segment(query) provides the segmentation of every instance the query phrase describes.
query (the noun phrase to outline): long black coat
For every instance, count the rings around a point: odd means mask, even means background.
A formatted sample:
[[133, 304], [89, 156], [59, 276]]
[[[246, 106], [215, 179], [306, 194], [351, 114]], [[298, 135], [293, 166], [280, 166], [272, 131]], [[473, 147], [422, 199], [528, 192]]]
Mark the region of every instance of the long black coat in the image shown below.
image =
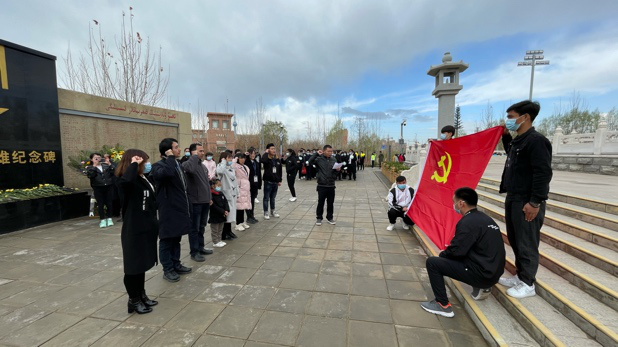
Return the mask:
[[123, 175], [117, 180], [120, 193], [123, 198], [123, 222], [121, 236], [124, 270], [125, 274], [142, 274], [157, 264], [157, 240], [158, 234], [157, 207], [155, 193], [152, 186], [145, 178], [138, 175], [138, 163], [133, 163], [128, 167]]
[[[251, 160], [249, 156], [247, 156], [247, 160], [245, 165], [249, 166], [249, 178], [251, 189], [261, 189], [262, 185], [262, 178], [261, 163], [257, 159], [257, 155], [255, 160]], [[255, 177], [257, 177], [257, 182], [255, 181]]]
[[163, 239], [177, 237], [188, 234], [191, 227], [190, 206], [186, 190], [186, 178], [182, 169], [173, 156], [170, 156], [152, 165], [151, 175], [154, 179], [156, 185], [159, 216], [159, 238]]

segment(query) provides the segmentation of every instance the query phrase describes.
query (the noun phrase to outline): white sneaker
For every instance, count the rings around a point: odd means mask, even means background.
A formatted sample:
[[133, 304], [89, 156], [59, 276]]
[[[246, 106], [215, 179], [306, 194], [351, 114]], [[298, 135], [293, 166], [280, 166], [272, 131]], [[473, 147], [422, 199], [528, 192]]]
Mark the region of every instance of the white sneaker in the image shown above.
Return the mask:
[[267, 212], [264, 216], [265, 221], [266, 220], [269, 220], [270, 218], [270, 216]]
[[256, 197], [254, 201], [255, 203], [259, 203], [259, 201]]
[[402, 222], [402, 228], [405, 230], [409, 230], [409, 226], [404, 222]]
[[298, 199], [295, 197], [293, 197], [289, 199], [290, 202], [294, 202]]
[[276, 218], [280, 218], [280, 216], [277, 212], [273, 210], [271, 213], [272, 216]]
[[510, 277], [501, 277], [499, 280], [499, 284], [509, 288], [514, 287], [520, 283], [521, 283], [521, 281], [518, 277], [517, 274], [516, 276]]
[[389, 225], [386, 230], [388, 231], [392, 231], [394, 229], [395, 225], [396, 224], [389, 224]]
[[249, 229], [250, 227], [250, 225], [245, 222], [241, 224], [244, 229]]
[[520, 282], [520, 283], [513, 287], [507, 290], [507, 294], [512, 297], [520, 299], [522, 298], [531, 297], [536, 295], [535, 289], [535, 285], [529, 286], [525, 283], [524, 282]]
[[215, 244], [213, 244], [213, 247], [220, 248], [224, 247], [226, 244], [225, 242], [221, 241]]
[[237, 226], [236, 224], [235, 231], [243, 231], [246, 229], [241, 225], [243, 224], [238, 224]]

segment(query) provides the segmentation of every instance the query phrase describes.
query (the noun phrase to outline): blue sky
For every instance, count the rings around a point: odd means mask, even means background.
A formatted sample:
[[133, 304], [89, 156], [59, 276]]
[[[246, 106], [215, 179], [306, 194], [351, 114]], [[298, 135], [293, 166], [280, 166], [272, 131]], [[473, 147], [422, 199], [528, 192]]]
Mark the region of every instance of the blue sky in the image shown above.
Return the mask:
[[[461, 76], [462, 91], [456, 98], [461, 107], [465, 131], [473, 132], [480, 115], [489, 103], [493, 106], [495, 117], [501, 117], [506, 107], [528, 97], [530, 69], [516, 66], [528, 49], [543, 49], [551, 65], [536, 68], [534, 98], [542, 103], [541, 118], [551, 115], [560, 102], [565, 108], [576, 91], [590, 106], [605, 112], [618, 104], [618, 22], [615, 18], [618, 8], [616, 0], [582, 1], [537, 1], [501, 2], [482, 0], [467, 3], [454, 0], [406, 0], [270, 1], [239, 0], [226, 2], [189, 0], [175, 3], [163, 0], [139, 1], [112, 0], [89, 2], [66, 0], [51, 2], [24, 0], [3, 3], [0, 38], [55, 55], [61, 86], [65, 67], [63, 61], [70, 43], [74, 55], [79, 55], [87, 45], [89, 27], [95, 19], [108, 43], [117, 35], [122, 14], [134, 14], [134, 26], [154, 47], [162, 47], [164, 63], [170, 70], [169, 99], [162, 106], [191, 111], [198, 122], [197, 103], [205, 111], [235, 110], [240, 132], [252, 131], [252, 112], [261, 97], [268, 119], [281, 121], [288, 127], [291, 138], [304, 136], [309, 125], [322, 117], [331, 125], [335, 120], [338, 105], [362, 112], [386, 112], [390, 110], [407, 110], [408, 125], [403, 138], [423, 140], [436, 135], [438, 101], [431, 96], [434, 81], [426, 73], [430, 65], [440, 64], [443, 53], [449, 50], [455, 60], [462, 60], [471, 66]], [[398, 137], [403, 111], [382, 116], [379, 134]], [[341, 114], [346, 125], [350, 126], [354, 114]]]

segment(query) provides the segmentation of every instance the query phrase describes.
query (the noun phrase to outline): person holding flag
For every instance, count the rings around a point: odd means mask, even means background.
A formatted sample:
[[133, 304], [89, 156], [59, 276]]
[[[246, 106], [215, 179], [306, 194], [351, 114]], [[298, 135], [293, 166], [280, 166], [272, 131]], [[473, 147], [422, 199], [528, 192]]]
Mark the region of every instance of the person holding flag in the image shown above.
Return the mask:
[[478, 195], [472, 188], [463, 187], [456, 190], [452, 199], [454, 209], [457, 214], [462, 216], [455, 228], [455, 234], [448, 247], [436, 257], [429, 257], [426, 262], [426, 267], [435, 299], [431, 301], [422, 303], [421, 307], [428, 312], [446, 317], [454, 317], [454, 312], [448, 299], [444, 280], [444, 276], [466, 283], [473, 287], [471, 295], [475, 300], [483, 300], [491, 294], [491, 287], [497, 283], [504, 270], [506, 255], [501, 233], [498, 226], [492, 218], [477, 210]]

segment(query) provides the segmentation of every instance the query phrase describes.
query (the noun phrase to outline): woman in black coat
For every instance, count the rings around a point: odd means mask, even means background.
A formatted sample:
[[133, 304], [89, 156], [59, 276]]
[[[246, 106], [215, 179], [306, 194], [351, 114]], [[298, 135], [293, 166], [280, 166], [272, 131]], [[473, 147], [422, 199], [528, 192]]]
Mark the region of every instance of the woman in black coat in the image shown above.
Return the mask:
[[295, 184], [296, 175], [298, 171], [302, 166], [301, 162], [297, 156], [296, 157], [296, 152], [292, 149], [288, 149], [285, 155], [286, 155], [284, 161], [286, 166], [287, 180], [288, 186], [290, 190], [292, 197], [288, 200], [292, 202], [297, 201], [295, 188], [294, 186]]
[[158, 232], [157, 207], [154, 187], [143, 174], [149, 174], [150, 168], [149, 157], [145, 152], [135, 149], [130, 149], [124, 152], [123, 157], [116, 170], [118, 180], [119, 192], [123, 200], [122, 212], [123, 222], [121, 236], [123, 255], [124, 275], [124, 283], [129, 296], [128, 307], [128, 313], [136, 312], [140, 314], [152, 312], [151, 306], [158, 305], [157, 301], [149, 299], [144, 289], [145, 279], [145, 272], [157, 264], [157, 244]]

